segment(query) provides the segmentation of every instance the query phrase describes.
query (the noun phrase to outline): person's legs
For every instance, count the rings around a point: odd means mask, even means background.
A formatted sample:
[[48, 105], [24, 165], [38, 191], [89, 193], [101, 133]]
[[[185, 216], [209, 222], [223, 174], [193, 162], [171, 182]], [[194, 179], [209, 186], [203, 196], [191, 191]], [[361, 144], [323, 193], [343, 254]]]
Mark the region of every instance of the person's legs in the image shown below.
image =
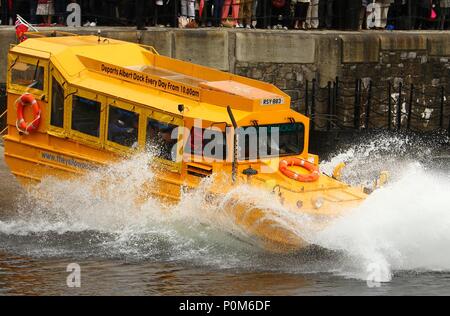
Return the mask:
[[202, 10], [200, 12], [200, 5], [199, 8], [199, 20], [201, 23], [202, 27], [206, 26], [209, 21], [211, 14], [210, 8], [211, 6], [211, 1], [208, 0], [204, 0], [204, 2]]
[[310, 3], [310, 8], [312, 8], [307, 10], [310, 12], [310, 24], [311, 28], [317, 29], [319, 26], [318, 12], [319, 6], [319, 0], [312, 0]]
[[299, 15], [300, 28], [305, 28], [305, 23], [307, 14], [310, 4], [307, 2], [304, 2], [300, 3], [300, 17]]
[[336, 0], [332, 2], [334, 2], [334, 6], [332, 12], [333, 27], [337, 29], [342, 30], [345, 28], [346, 20], [346, 14], [348, 13], [346, 9], [346, 0]]
[[445, 7], [447, 8], [443, 8], [444, 12], [444, 18], [443, 29], [448, 29], [448, 27], [446, 27], [446, 22], [450, 16], [450, 7]]
[[8, 24], [13, 25], [14, 25], [16, 17], [16, 6], [15, 1], [12, 1], [8, 4], [10, 4], [10, 6], [8, 10]]
[[441, 10], [440, 15], [440, 23], [439, 27], [441, 31], [442, 30], [446, 29], [445, 26], [446, 20], [449, 14], [449, 10], [450, 8], [442, 7], [439, 9]]
[[[162, 23], [165, 26], [176, 26], [178, 8], [175, 6], [177, 2], [174, 0], [166, 0], [163, 7], [164, 9], [164, 14], [163, 18]], [[195, 16], [195, 10], [194, 12], [194, 18]]]
[[[252, 22], [252, 26], [254, 23], [256, 27], [256, 22], [258, 18], [259, 4], [260, 0], [253, 0], [252, 5], [252, 14], [251, 12], [252, 18], [251, 16]], [[255, 23], [253, 22], [254, 20], [255, 22]]]
[[312, 28], [317, 29], [319, 25], [319, 19], [318, 15], [319, 5], [319, 0], [311, 0], [308, 9], [305, 24], [307, 28]]
[[239, 1], [241, 0], [232, 0], [232, 15], [233, 21], [234, 23], [238, 23], [239, 15], [240, 5]]
[[379, 2], [380, 8], [380, 15], [381, 13], [380, 20], [380, 26], [381, 28], [385, 28], [387, 24], [388, 11], [389, 11], [390, 4], [389, 0], [383, 0]]
[[224, 2], [223, 0], [214, 0], [214, 10], [213, 14], [214, 20], [213, 25], [217, 27], [218, 26], [221, 24], [221, 19]]
[[33, 24], [37, 24], [36, 13], [37, 4], [38, 0], [29, 0], [29, 4], [30, 8], [29, 7], [30, 19], [30, 23]]
[[244, 26], [247, 25], [250, 27], [252, 20], [253, 4], [253, 0], [243, 0], [245, 1], [244, 12]]
[[192, 19], [191, 20], [195, 19], [195, 0], [187, 0], [187, 10], [188, 18]]
[[307, 11], [305, 23], [304, 23], [306, 28], [312, 28], [312, 15], [313, 3], [311, 2], [309, 6]]
[[263, 20], [263, 27], [265, 28], [269, 28], [272, 26], [273, 14], [273, 9], [272, 2], [269, 0], [260, 0], [263, 1], [262, 4], [261, 9], [264, 17]]
[[291, 4], [290, 0], [286, 0], [286, 4], [285, 5], [282, 9], [282, 14], [281, 12], [282, 18], [282, 26], [287, 28], [291, 27], [291, 11], [290, 6], [291, 8]]
[[8, 0], [1, 0], [1, 8], [2, 12], [1, 17], [2, 25], [6, 25], [8, 24], [7, 20], [8, 18], [7, 1]]
[[63, 24], [66, 8], [66, 1], [64, 0], [54, 0], [55, 14], [55, 15], [57, 18], [57, 22], [61, 24]]
[[326, 25], [325, 22], [326, 11], [327, 1], [329, 0], [320, 0], [318, 3], [318, 21], [319, 25], [318, 27], [322, 29], [323, 27], [324, 29]]
[[301, 8], [301, 4], [300, 2], [296, 2], [294, 5], [294, 9], [293, 24], [293, 28], [295, 29], [299, 29], [300, 27], [300, 22]]
[[138, 30], [144, 30], [145, 28], [145, 23], [143, 5], [144, 7], [145, 0], [135, 0], [135, 7], [136, 21], [136, 25]]
[[331, 29], [333, 25], [333, 15], [334, 1], [336, 0], [327, 0], [326, 8], [325, 21], [326, 28]]
[[362, 5], [362, 1], [360, 0], [346, 0], [346, 9], [347, 13], [343, 15], [345, 18], [346, 23], [344, 25], [345, 29], [350, 30], [358, 30], [359, 28], [359, 21], [360, 13]]
[[228, 18], [231, 2], [231, 0], [224, 0], [222, 10], [222, 17], [221, 15], [222, 20], [226, 20]]
[[359, 20], [359, 30], [361, 30], [363, 29], [365, 25], [366, 13], [367, 8], [366, 6], [362, 6], [360, 11]]
[[247, 0], [239, 0], [240, 3], [239, 8], [238, 16], [237, 25], [242, 26], [244, 26], [244, 17], [245, 1]]
[[427, 9], [419, 6], [417, 9], [417, 19], [415, 24], [415, 28], [419, 30], [423, 28], [426, 22], [427, 14]]
[[180, 0], [180, 7], [181, 5], [180, 15], [183, 17], [187, 17], [187, 0]]

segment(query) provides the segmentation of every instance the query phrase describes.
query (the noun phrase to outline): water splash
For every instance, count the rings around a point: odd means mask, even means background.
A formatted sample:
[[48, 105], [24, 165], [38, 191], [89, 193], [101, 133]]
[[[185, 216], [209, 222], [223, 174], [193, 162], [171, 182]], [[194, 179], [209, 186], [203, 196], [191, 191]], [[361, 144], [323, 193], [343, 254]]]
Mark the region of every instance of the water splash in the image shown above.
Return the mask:
[[[450, 181], [448, 174], [431, 172], [417, 161], [429, 154], [424, 150], [410, 149], [416, 143], [408, 138], [383, 136], [351, 147], [320, 166], [327, 173], [340, 161], [348, 161], [348, 168], [344, 169], [344, 179], [352, 183], [369, 182], [388, 165], [393, 176], [390, 184], [372, 194], [360, 208], [331, 224], [324, 231], [314, 234], [308, 229], [312, 224], [310, 218], [290, 213], [268, 194], [247, 186], [238, 187], [212, 204], [206, 191], [214, 179], [206, 179], [197, 190], [182, 192], [181, 201], [175, 205], [168, 205], [147, 196], [146, 203], [136, 203], [136, 193], [145, 195], [144, 184], [154, 182], [154, 174], [148, 167], [151, 160], [148, 154], [141, 154], [130, 159], [90, 173], [80, 178], [64, 181], [47, 178], [34, 188], [19, 206], [18, 215], [11, 220], [0, 222], [0, 236], [3, 246], [16, 249], [18, 242], [27, 254], [47, 256], [56, 255], [123, 257], [127, 259], [173, 261], [196, 265], [209, 265], [220, 268], [232, 268], [297, 273], [328, 272], [364, 280], [370, 278], [372, 272], [376, 272], [375, 281], [389, 281], [398, 270], [428, 271], [433, 270], [450, 270], [450, 257], [446, 253], [450, 246]], [[241, 199], [255, 201], [255, 205], [267, 210], [266, 219], [270, 219], [321, 248], [290, 255], [271, 254], [264, 250], [257, 240], [245, 233], [226, 212], [227, 204], [237, 196]], [[425, 156], [417, 158], [417, 152]], [[39, 196], [33, 196], [32, 192], [38, 192]]]
[[[450, 257], [445, 249], [450, 249], [450, 171], [448, 167], [450, 152], [448, 145], [448, 137], [433, 138], [425, 140], [412, 135], [390, 135], [383, 133], [354, 145], [340, 152], [328, 161], [323, 161], [320, 168], [331, 175], [334, 166], [341, 162], [347, 163], [343, 171], [343, 180], [354, 185], [359, 183], [370, 185], [377, 177], [381, 171], [388, 171], [390, 175], [390, 183], [372, 194], [361, 206], [352, 213], [340, 219], [313, 237], [311, 241], [325, 248], [341, 252], [346, 258], [345, 263], [338, 269], [343, 275], [364, 279], [372, 279], [382, 282], [390, 281], [395, 271], [403, 270], [422, 271], [450, 271]], [[432, 159], [436, 153], [447, 157], [445, 165]]]
[[341, 272], [346, 275], [364, 279], [368, 277], [371, 269], [375, 266], [380, 271], [375, 280], [383, 282], [390, 281], [393, 272], [400, 270], [427, 271], [450, 271], [450, 254], [447, 250], [450, 245], [450, 181], [440, 175], [428, 173], [420, 164], [415, 163], [405, 168], [399, 180], [375, 192], [353, 213], [340, 219], [315, 236], [315, 243], [329, 249], [340, 251], [348, 257], [347, 264], [341, 267]]

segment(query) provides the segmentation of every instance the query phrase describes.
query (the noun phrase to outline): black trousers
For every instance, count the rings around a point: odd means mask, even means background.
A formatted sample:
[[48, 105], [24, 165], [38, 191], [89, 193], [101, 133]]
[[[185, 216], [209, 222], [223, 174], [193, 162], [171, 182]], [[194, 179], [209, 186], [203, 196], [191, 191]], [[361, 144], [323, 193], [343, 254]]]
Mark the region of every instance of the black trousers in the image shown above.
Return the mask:
[[29, 0], [29, 12], [30, 16], [29, 21], [31, 24], [37, 24], [36, 10], [37, 8], [38, 0]]
[[281, 8], [277, 8], [273, 6], [271, 6], [271, 26], [276, 25], [280, 24], [280, 25], [288, 27], [291, 23], [290, 12], [290, 1], [286, 0], [285, 6]]
[[[15, 15], [14, 12], [9, 12], [8, 7], [8, 1], [6, 0], [1, 0], [1, 11], [2, 9], [1, 17], [2, 25], [8, 25], [9, 21], [9, 17], [13, 17]], [[14, 7], [14, 3], [13, 1], [13, 5]], [[14, 21], [13, 22], [14, 24]]]
[[333, 25], [333, 0], [319, 0], [318, 16], [319, 18], [319, 28], [324, 28], [331, 29]]
[[138, 28], [146, 27], [145, 26], [145, 11], [147, 1], [145, 0], [135, 0], [135, 6], [136, 24]]
[[153, 20], [155, 25], [160, 24], [158, 25], [163, 25], [177, 26], [178, 22], [178, 10], [179, 2], [176, 0], [163, 0], [163, 5], [154, 5], [154, 11]]
[[334, 10], [335, 14], [334, 19], [334, 28], [342, 30], [358, 30], [359, 26], [359, 21], [362, 4], [360, 0], [335, 0], [334, 5]]

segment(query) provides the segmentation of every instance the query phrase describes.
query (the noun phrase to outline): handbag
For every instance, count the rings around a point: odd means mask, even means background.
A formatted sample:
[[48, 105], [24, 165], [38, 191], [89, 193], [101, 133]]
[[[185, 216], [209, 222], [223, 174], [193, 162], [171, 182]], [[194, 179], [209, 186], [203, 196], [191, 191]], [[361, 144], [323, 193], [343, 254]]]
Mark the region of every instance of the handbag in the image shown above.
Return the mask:
[[283, 8], [286, 4], [286, 0], [272, 0], [272, 3], [273, 7], [277, 8], [280, 9], [278, 8]]

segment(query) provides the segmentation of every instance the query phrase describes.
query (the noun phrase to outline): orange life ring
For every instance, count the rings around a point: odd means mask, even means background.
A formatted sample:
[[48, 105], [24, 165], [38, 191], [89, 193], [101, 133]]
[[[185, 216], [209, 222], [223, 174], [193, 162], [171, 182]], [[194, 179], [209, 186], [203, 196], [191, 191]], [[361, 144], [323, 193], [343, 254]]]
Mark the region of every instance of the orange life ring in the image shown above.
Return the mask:
[[[41, 118], [41, 109], [38, 103], [32, 94], [28, 93], [25, 93], [17, 99], [16, 103], [17, 107], [17, 117], [16, 126], [19, 132], [23, 133], [27, 135], [31, 132], [37, 130], [40, 124]], [[24, 110], [25, 106], [32, 106], [34, 118], [30, 123], [27, 123], [24, 118]]]
[[[281, 173], [290, 178], [296, 180], [300, 182], [312, 182], [317, 181], [320, 175], [318, 166], [304, 159], [293, 157], [287, 158], [281, 160], [279, 164], [279, 169]], [[293, 171], [288, 168], [290, 166], [298, 166], [303, 168], [309, 171], [309, 174], [299, 174]]]

